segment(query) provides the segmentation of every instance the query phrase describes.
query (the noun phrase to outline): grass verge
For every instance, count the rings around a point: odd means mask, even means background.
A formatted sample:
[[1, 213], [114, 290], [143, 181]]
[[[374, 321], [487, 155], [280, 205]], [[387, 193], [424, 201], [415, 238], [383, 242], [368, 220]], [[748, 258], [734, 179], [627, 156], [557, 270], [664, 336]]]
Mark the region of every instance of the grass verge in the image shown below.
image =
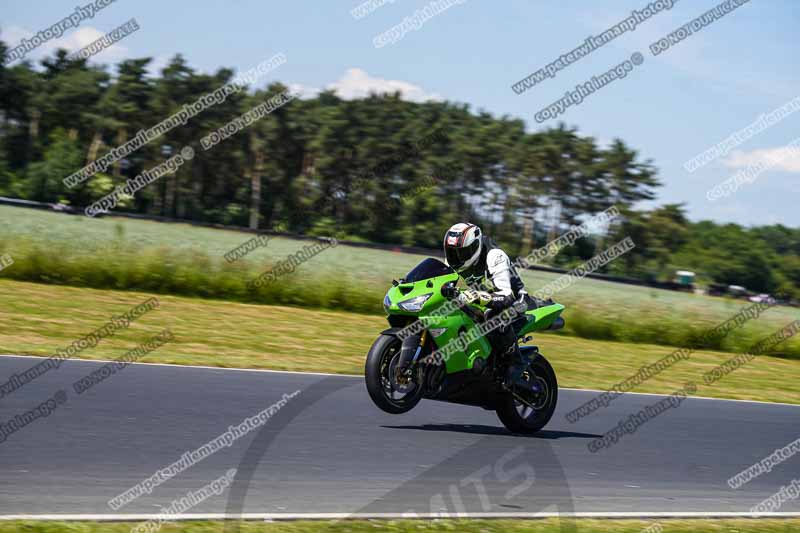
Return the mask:
[[[243, 533], [298, 533], [328, 531], [333, 533], [344, 532], [354, 533], [379, 531], [400, 532], [426, 531], [431, 532], [498, 533], [503, 532], [558, 533], [561, 529], [558, 519], [531, 520], [446, 520], [424, 521], [368, 521], [364, 520], [332, 522], [306, 521], [265, 523], [251, 522], [241, 522], [239, 531]], [[664, 533], [786, 533], [800, 531], [800, 519], [678, 520], [607, 520], [579, 519], [574, 522], [576, 531], [583, 533], [639, 533], [646, 528], [659, 523]], [[48, 533], [68, 531], [74, 533], [128, 533], [136, 523], [40, 522], [18, 522], [0, 523], [0, 533], [13, 532]], [[163, 525], [160, 532], [213, 533], [224, 531], [224, 522], [181, 522]]]
[[[248, 289], [247, 282], [308, 245], [310, 241], [275, 237], [232, 265], [223, 259], [225, 254], [253, 237], [250, 233], [199, 227], [178, 223], [166, 223], [110, 217], [96, 219], [0, 205], [0, 252], [13, 257], [14, 264], [0, 271], [0, 278], [49, 284], [102, 289], [131, 290], [261, 304], [321, 308], [382, 315], [382, 299], [393, 278], [400, 278], [425, 256], [341, 245], [322, 251], [290, 274], [255, 290]], [[566, 305], [570, 315], [564, 333], [581, 338], [622, 342], [680, 346], [699, 341], [702, 349], [743, 352], [757, 340], [798, 317], [798, 309], [779, 306], [723, 337], [702, 339], [700, 334], [734, 315], [747, 302], [585, 279], [559, 291], [555, 298]], [[556, 280], [559, 275], [537, 271], [521, 272], [530, 293]], [[800, 336], [777, 347], [773, 354], [800, 359]]]
[[[169, 326], [176, 339], [143, 358], [145, 362], [357, 374], [362, 374], [365, 354], [380, 331], [387, 326], [384, 318], [369, 315], [278, 306], [267, 306], [159, 295], [160, 307], [142, 316], [128, 328], [80, 353], [82, 359], [114, 359]], [[126, 291], [109, 291], [0, 280], [0, 353], [48, 356], [104, 324], [113, 315], [118, 315], [153, 295]], [[691, 379], [698, 384], [698, 395], [725, 398], [783, 402], [800, 404], [797, 384], [800, 379], [800, 361], [761, 355], [710, 387], [702, 386], [702, 374], [731, 357], [728, 352], [698, 351], [688, 360], [679, 362], [639, 386], [638, 392], [670, 393]], [[650, 364], [675, 350], [665, 346], [596, 341], [555, 334], [541, 334], [534, 341], [553, 364], [562, 387], [605, 389], [633, 374], [643, 365]]]

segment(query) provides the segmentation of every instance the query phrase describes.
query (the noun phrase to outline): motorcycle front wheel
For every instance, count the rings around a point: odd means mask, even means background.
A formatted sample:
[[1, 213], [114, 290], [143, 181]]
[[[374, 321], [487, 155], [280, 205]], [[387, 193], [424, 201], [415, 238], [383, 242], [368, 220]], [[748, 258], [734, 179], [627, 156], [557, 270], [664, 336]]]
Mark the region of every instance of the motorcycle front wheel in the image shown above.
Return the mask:
[[400, 356], [402, 342], [397, 337], [389, 335], [381, 335], [374, 342], [368, 353], [365, 366], [365, 379], [368, 392], [375, 405], [384, 411], [393, 414], [402, 414], [415, 407], [422, 397], [422, 388], [417, 381], [416, 371], [410, 376], [402, 375], [398, 370], [397, 366]]

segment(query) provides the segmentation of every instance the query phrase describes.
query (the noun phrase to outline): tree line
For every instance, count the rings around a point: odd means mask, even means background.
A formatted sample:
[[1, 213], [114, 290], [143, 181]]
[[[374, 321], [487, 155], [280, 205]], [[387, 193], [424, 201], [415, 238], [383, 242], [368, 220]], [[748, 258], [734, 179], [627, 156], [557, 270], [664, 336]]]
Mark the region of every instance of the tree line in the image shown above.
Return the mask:
[[121, 61], [113, 70], [58, 51], [35, 67], [29, 61], [6, 66], [7, 44], [0, 42], [0, 195], [86, 207], [135, 176], [164, 162], [184, 146], [194, 146], [195, 158], [128, 198], [117, 208], [144, 214], [265, 229], [279, 227], [291, 232], [411, 246], [438, 247], [445, 229], [461, 219], [478, 223], [511, 253], [521, 255], [549, 241], [590, 215], [615, 205], [623, 214], [603, 235], [584, 237], [554, 258], [554, 265], [571, 266], [629, 235], [637, 247], [605, 269], [610, 273], [646, 279], [669, 279], [676, 269], [695, 270], [703, 280], [742, 285], [753, 291], [783, 291], [800, 298], [800, 230], [778, 225], [750, 228], [738, 225], [688, 221], [683, 205], [666, 205], [648, 211], [637, 208], [643, 200], [654, 200], [661, 182], [654, 164], [619, 138], [604, 146], [564, 124], [529, 133], [522, 120], [506, 116], [498, 117], [456, 102], [406, 102], [397, 94], [383, 94], [348, 101], [327, 90], [312, 98], [292, 99], [210, 150], [200, 150], [199, 140], [242, 114], [289, 90], [281, 83], [231, 95], [76, 186], [68, 188], [62, 180], [178, 111], [183, 106], [235, 79], [233, 69], [221, 68], [211, 75], [196, 71], [178, 54], [156, 75], [148, 74], [149, 57]]

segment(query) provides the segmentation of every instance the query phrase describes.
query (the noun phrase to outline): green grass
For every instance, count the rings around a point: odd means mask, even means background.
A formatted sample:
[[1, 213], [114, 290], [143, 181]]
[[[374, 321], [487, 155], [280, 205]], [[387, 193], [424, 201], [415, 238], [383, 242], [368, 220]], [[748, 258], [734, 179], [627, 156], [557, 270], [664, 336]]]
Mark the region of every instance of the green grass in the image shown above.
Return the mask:
[[[371, 521], [361, 520], [330, 522], [313, 522], [307, 521], [260, 523], [256, 522], [241, 522], [239, 531], [243, 533], [300, 533], [326, 531], [334, 533], [356, 533], [381, 531], [401, 533], [406, 532], [523, 533], [559, 533], [561, 524], [558, 519], [530, 520], [499, 520]], [[640, 533], [646, 528], [656, 523], [660, 524], [665, 533], [788, 533], [800, 530], [800, 519], [678, 520], [610, 520], [580, 519], [574, 521], [578, 533]], [[51, 533], [68, 531], [74, 533], [129, 533], [134, 523], [42, 522], [20, 522], [0, 523], [0, 533], [12, 532]], [[179, 532], [196, 533], [218, 533], [224, 530], [224, 522], [182, 522], [163, 525], [160, 531], [167, 533]]]
[[[159, 295], [160, 307], [144, 315], [129, 327], [79, 355], [84, 359], [114, 359], [169, 326], [176, 339], [146, 357], [142, 361], [191, 365], [362, 374], [365, 355], [378, 333], [387, 326], [385, 318], [369, 315], [278, 306], [269, 306]], [[111, 315], [118, 315], [153, 295], [144, 293], [88, 289], [0, 280], [0, 353], [23, 354], [46, 356], [103, 325]], [[699, 384], [698, 395], [727, 398], [800, 403], [797, 384], [800, 380], [800, 361], [761, 356], [710, 387], [702, 387], [702, 374], [732, 356], [728, 352], [698, 351], [688, 361], [682, 361], [639, 386], [638, 392], [670, 393], [691, 379]], [[667, 346], [596, 341], [549, 333], [536, 336], [534, 341], [552, 363], [563, 387], [603, 389], [635, 373], [641, 365], [652, 363], [674, 350]]]
[[[292, 273], [257, 291], [248, 290], [245, 283], [274, 263], [299, 250], [307, 241], [277, 238], [230, 266], [222, 255], [253, 236], [249, 233], [111, 217], [96, 219], [0, 205], [0, 252], [13, 256], [15, 264], [0, 272], [0, 277], [44, 283], [184, 295], [253, 303], [276, 304], [382, 314], [381, 300], [392, 279], [401, 277], [424, 257], [417, 255], [344, 246], [327, 249]], [[746, 302], [585, 279], [557, 294], [556, 299], [567, 306], [565, 334], [591, 339], [678, 346], [686, 345], [706, 330], [734, 315]], [[779, 307], [719, 340], [703, 344], [706, 349], [743, 352], [759, 338], [800, 317], [798, 308]], [[554, 274], [528, 270], [522, 274], [530, 293], [559, 277]], [[800, 337], [781, 345], [775, 355], [800, 358]]]

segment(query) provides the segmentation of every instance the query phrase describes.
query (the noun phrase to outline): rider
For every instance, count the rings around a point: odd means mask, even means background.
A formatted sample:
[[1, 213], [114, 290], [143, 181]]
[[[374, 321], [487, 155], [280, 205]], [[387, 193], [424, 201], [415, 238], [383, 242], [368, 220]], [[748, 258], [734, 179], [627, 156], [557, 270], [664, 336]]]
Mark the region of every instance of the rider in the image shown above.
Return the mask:
[[[461, 292], [459, 298], [464, 304], [480, 302], [496, 314], [520, 301], [527, 304], [531, 301], [525, 290], [523, 281], [510, 261], [509, 256], [481, 231], [477, 225], [469, 223], [459, 223], [452, 226], [445, 235], [443, 245], [447, 264], [459, 273], [471, 288]], [[512, 327], [504, 327], [486, 336], [498, 353], [511, 352], [512, 361], [505, 381], [505, 385], [516, 384], [524, 385], [528, 382], [522, 378], [526, 367]]]

